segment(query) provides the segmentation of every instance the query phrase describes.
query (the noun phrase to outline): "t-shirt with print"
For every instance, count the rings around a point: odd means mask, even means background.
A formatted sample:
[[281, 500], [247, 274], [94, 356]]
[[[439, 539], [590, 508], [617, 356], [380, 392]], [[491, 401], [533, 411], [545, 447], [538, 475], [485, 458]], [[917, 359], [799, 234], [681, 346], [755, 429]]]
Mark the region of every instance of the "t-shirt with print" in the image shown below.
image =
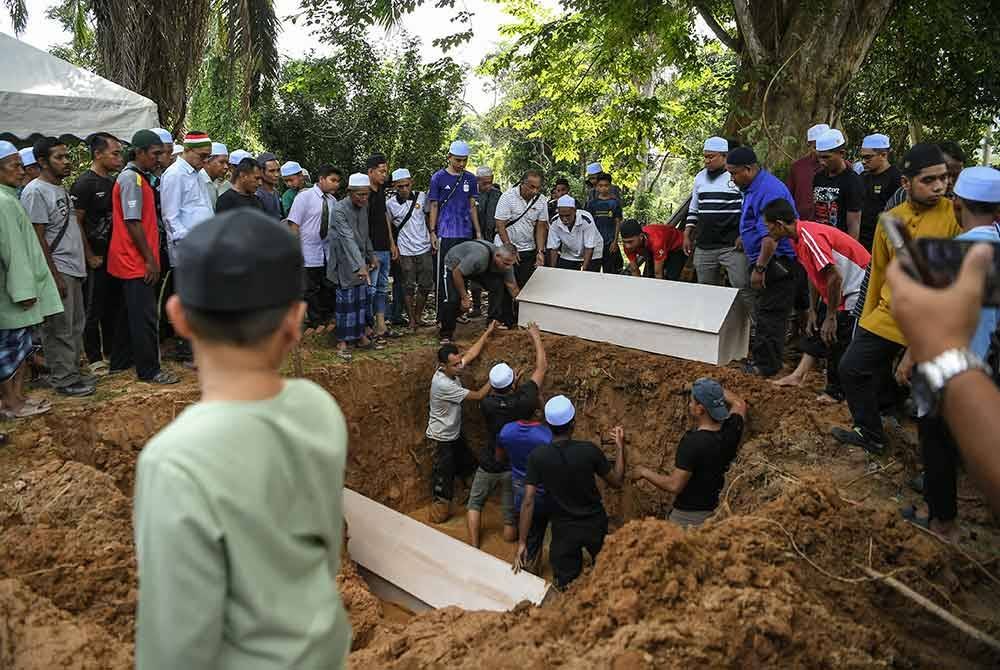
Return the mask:
[[[482, 274], [489, 271], [498, 271], [492, 259], [499, 247], [484, 241], [473, 240], [461, 243], [451, 248], [445, 256], [444, 263], [445, 268], [452, 270], [457, 267], [464, 277], [468, 277]], [[505, 283], [513, 283], [515, 278], [512, 266], [503, 272]]]
[[861, 226], [859, 240], [866, 249], [871, 250], [879, 215], [885, 210], [887, 203], [900, 186], [901, 180], [901, 174], [896, 167], [890, 165], [888, 169], [879, 174], [866, 173], [862, 175], [863, 195]]
[[682, 437], [675, 456], [675, 467], [693, 473], [682, 492], [675, 497], [674, 508], [683, 511], [710, 511], [716, 508], [725, 479], [725, 474], [736, 455], [743, 431], [744, 423], [743, 417], [733, 413], [722, 425], [720, 431], [690, 430]]
[[603, 503], [595, 481], [595, 475], [605, 477], [612, 468], [605, 454], [592, 442], [568, 440], [541, 446], [533, 450], [528, 458], [525, 484], [544, 487], [550, 503], [551, 517], [555, 520], [567, 521], [606, 515]]
[[374, 251], [389, 251], [391, 247], [386, 220], [386, 188], [384, 184], [376, 191], [370, 192], [368, 201], [369, 235]]
[[858, 241], [846, 233], [827, 225], [799, 220], [796, 224], [797, 239], [794, 244], [797, 257], [811, 284], [815, 287], [825, 303], [828, 292], [827, 283], [829, 276], [822, 270], [833, 265], [837, 270], [841, 279], [841, 304], [834, 307], [839, 311], [851, 311], [862, 297], [861, 288], [866, 272], [871, 260], [871, 256]]
[[70, 190], [70, 195], [74, 209], [84, 211], [83, 226], [93, 253], [100, 256], [106, 256], [112, 232], [112, 190], [115, 182], [109, 177], [99, 175], [89, 168], [76, 181]]
[[470, 197], [478, 196], [478, 184], [474, 175], [465, 170], [461, 175], [454, 175], [442, 168], [432, 176], [427, 200], [438, 202], [439, 208], [436, 226], [436, 235], [440, 238], [455, 238], [470, 239], [474, 237], [474, 228], [472, 223]]
[[139, 221], [147, 245], [157, 265], [161, 263], [156, 197], [149, 174], [142, 173], [133, 161], [118, 176], [112, 191], [112, 210], [113, 232], [109, 247], [107, 264], [108, 274], [120, 279], [142, 279], [145, 275], [145, 259], [139, 250], [126, 226], [126, 221]]
[[[426, 223], [426, 193], [411, 193], [411, 197], [401, 202], [396, 195], [391, 197], [386, 201], [386, 210], [392, 222], [393, 230], [400, 255], [405, 256], [418, 256], [431, 251], [431, 243]], [[403, 220], [407, 219], [404, 225]]]
[[429, 417], [426, 437], [439, 442], [445, 442], [457, 440], [461, 432], [462, 418], [462, 403], [470, 391], [464, 388], [459, 379], [447, 376], [442, 370], [437, 370], [433, 376], [430, 393]]
[[623, 218], [622, 210], [620, 200], [612, 198], [610, 199], [602, 199], [597, 198], [590, 200], [587, 204], [586, 209], [593, 217], [599, 233], [600, 233], [605, 247], [614, 242], [615, 224], [615, 220]]
[[552, 434], [548, 426], [538, 421], [519, 420], [508, 423], [501, 430], [497, 439], [497, 446], [505, 452], [511, 468], [512, 476], [516, 479], [523, 481], [526, 476], [528, 458], [536, 448], [552, 443]]
[[860, 177], [849, 166], [839, 174], [831, 177], [824, 170], [816, 173], [813, 180], [814, 222], [828, 224], [847, 233], [847, 214], [851, 212], [860, 212], [862, 208], [862, 183]]
[[52, 184], [40, 178], [36, 178], [26, 186], [21, 196], [21, 202], [33, 225], [45, 225], [44, 237], [50, 247], [64, 229], [61, 239], [52, 256], [56, 270], [71, 277], [84, 278], [87, 274], [82, 236], [68, 192], [62, 185]]
[[491, 393], [479, 403], [483, 415], [487, 433], [487, 441], [480, 460], [480, 467], [485, 471], [491, 473], [500, 473], [510, 468], [509, 464], [497, 461], [495, 451], [498, 435], [504, 426], [513, 421], [530, 418], [538, 408], [539, 389], [533, 380], [528, 380], [512, 392], [504, 394]]
[[219, 196], [215, 206], [215, 210], [217, 214], [240, 208], [250, 208], [263, 211], [264, 207], [259, 198], [255, 194], [248, 195], [241, 193], [236, 188], [228, 190]]

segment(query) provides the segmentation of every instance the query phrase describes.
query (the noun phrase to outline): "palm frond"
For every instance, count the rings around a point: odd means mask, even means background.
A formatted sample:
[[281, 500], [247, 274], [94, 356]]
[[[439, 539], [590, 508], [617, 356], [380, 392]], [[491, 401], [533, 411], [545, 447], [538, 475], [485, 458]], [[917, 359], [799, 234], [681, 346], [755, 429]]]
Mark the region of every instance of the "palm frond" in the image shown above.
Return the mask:
[[273, 0], [217, 0], [216, 10], [225, 33], [225, 43], [229, 64], [239, 70], [243, 80], [241, 99], [245, 111], [253, 106], [277, 79], [280, 67], [277, 43], [280, 25], [275, 12]]
[[11, 23], [15, 34], [20, 35], [26, 29], [28, 17], [28, 12], [26, 0], [4, 0], [4, 4], [10, 17]]

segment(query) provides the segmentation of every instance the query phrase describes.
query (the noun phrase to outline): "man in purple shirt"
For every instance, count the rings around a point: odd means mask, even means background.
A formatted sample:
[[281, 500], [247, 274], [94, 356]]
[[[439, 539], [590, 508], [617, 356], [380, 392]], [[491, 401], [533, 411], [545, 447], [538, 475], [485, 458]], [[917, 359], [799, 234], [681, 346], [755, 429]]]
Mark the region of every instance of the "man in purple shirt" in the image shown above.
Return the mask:
[[816, 151], [816, 141], [822, 134], [830, 129], [829, 125], [820, 123], [810, 127], [807, 132], [807, 137], [809, 148], [808, 153], [791, 165], [786, 185], [793, 196], [796, 209], [802, 220], [814, 221], [813, 178], [821, 168]]
[[[437, 254], [437, 277], [442, 275], [441, 264], [451, 248], [465, 241], [482, 238], [475, 199], [478, 194], [477, 178], [465, 169], [470, 151], [467, 142], [458, 140], [451, 143], [447, 159], [447, 166], [433, 174], [427, 199], [430, 203], [429, 220], [432, 248]], [[436, 292], [438, 309], [440, 313], [443, 292], [438, 285]], [[467, 322], [467, 316], [461, 315], [459, 322]]]

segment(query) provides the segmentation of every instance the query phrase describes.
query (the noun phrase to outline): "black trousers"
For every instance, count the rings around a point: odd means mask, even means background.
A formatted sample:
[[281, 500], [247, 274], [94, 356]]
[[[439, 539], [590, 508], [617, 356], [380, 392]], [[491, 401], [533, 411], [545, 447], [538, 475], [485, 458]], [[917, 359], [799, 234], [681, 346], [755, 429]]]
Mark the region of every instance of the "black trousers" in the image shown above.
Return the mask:
[[[827, 346], [818, 333], [803, 337], [799, 346], [802, 352], [817, 358], [827, 358], [827, 383], [825, 391], [828, 395], [838, 400], [843, 400], [844, 395], [839, 373], [839, 365], [851, 341], [855, 325], [855, 320], [849, 311], [837, 311], [837, 321], [836, 340], [831, 346]], [[827, 314], [827, 308], [824, 302], [817, 311], [817, 328], [821, 325]]]
[[[440, 337], [449, 339], [453, 338], [460, 310], [461, 298], [465, 293], [466, 286], [456, 286], [452, 272], [443, 266], [438, 275], [438, 294], [442, 302], [439, 310], [440, 328]], [[482, 274], [466, 277], [467, 282], [474, 281], [483, 286], [488, 293], [489, 311], [489, 319], [502, 321], [502, 311], [505, 297], [509, 299], [509, 295], [503, 282], [503, 276], [492, 272], [486, 272]]]
[[[557, 257], [555, 268], [566, 269], [579, 271], [582, 266], [582, 261], [572, 261]], [[601, 269], [601, 259], [592, 260], [587, 269], [590, 272], [599, 272]]]
[[935, 416], [918, 418], [918, 433], [924, 467], [924, 498], [928, 506], [929, 518], [944, 522], [953, 521], [957, 515], [957, 476], [959, 457], [955, 442], [943, 418]]
[[436, 288], [436, 296], [438, 315], [439, 320], [442, 320], [441, 311], [445, 300], [444, 296], [445, 288], [440, 281], [444, 268], [444, 261], [449, 251], [455, 246], [473, 238], [439, 238], [439, 246], [436, 259], [437, 276], [439, 277], [438, 284]]
[[855, 331], [854, 337], [840, 362], [839, 375], [854, 425], [860, 428], [864, 437], [883, 443], [885, 438], [880, 415], [880, 400], [881, 389], [887, 377], [891, 378], [892, 365], [895, 357], [902, 350], [902, 346], [859, 327]]
[[148, 285], [140, 278], [121, 280], [120, 284], [124, 304], [118, 313], [118, 321], [116, 325], [116, 337], [109, 364], [112, 370], [122, 370], [135, 366], [138, 378], [142, 380], [150, 380], [161, 371], [157, 327], [157, 295], [156, 285]]
[[454, 494], [454, 480], [456, 476], [464, 477], [473, 474], [478, 466], [477, 461], [467, 446], [464, 435], [460, 434], [456, 440], [439, 442], [434, 440], [434, 459], [432, 467], [432, 495], [435, 500], [451, 501]]
[[621, 274], [624, 264], [619, 247], [615, 242], [604, 245], [602, 257], [599, 262], [600, 271], [610, 274]]
[[84, 349], [89, 362], [94, 363], [110, 357], [115, 339], [115, 330], [122, 307], [122, 299], [120, 281], [108, 274], [106, 260], [96, 269], [88, 269], [88, 276], [84, 286], [86, 322], [84, 333]]
[[585, 548], [594, 560], [602, 548], [608, 528], [607, 516], [603, 513], [589, 518], [571, 520], [559, 519], [552, 519], [552, 537], [549, 552], [550, 562], [552, 566], [555, 585], [562, 590], [582, 573], [583, 560], [582, 552]]
[[[535, 271], [535, 263], [537, 254], [537, 250], [519, 251], [519, 258], [518, 262], [514, 267], [515, 280], [519, 288], [523, 288]], [[501, 311], [500, 322], [508, 326], [512, 326], [517, 323], [517, 306], [514, 300], [506, 290], [501, 298], [503, 302]]]
[[753, 362], [764, 376], [771, 376], [782, 369], [787, 322], [793, 308], [796, 290], [795, 273], [791, 272], [782, 278], [766, 282], [764, 287], [758, 293], [755, 322], [756, 326], [755, 335], [752, 345]]
[[315, 327], [329, 323], [333, 319], [335, 306], [335, 290], [333, 284], [327, 279], [326, 267], [306, 267], [305, 272], [305, 288], [303, 298], [307, 305], [306, 323], [308, 327]]

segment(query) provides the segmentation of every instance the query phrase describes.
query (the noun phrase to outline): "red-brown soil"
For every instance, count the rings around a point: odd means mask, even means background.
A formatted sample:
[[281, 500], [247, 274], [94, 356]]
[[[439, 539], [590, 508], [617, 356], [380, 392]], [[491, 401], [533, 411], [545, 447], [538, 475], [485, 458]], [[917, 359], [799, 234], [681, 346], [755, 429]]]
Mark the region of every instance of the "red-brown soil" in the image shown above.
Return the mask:
[[[356, 631], [351, 667], [643, 668], [652, 667], [966, 668], [997, 667], [1000, 660], [884, 585], [863, 579], [862, 565], [890, 574], [984, 632], [1000, 635], [1000, 530], [976, 490], [962, 477], [959, 510], [964, 536], [957, 550], [897, 519], [896, 507], [916, 497], [904, 486], [919, 462], [911, 425], [893, 432], [890, 456], [875, 461], [826, 437], [830, 426], [848, 420], [845, 408], [814, 405], [815, 388], [782, 390], [730, 368], [718, 368], [567, 338], [544, 336], [551, 363], [543, 394], [566, 393], [578, 403], [578, 435], [597, 441], [615, 424], [624, 424], [633, 460], [667, 470], [687, 421], [684, 389], [696, 377], [711, 374], [751, 403], [748, 438], [729, 475], [722, 508], [706, 527], [686, 534], [662, 520], [670, 498], [644, 483], [604, 493], [615, 529], [592, 570], [543, 608], [522, 607], [504, 614], [442, 610], [410, 617], [373, 597], [348, 558], [338, 579]], [[190, 374], [181, 386], [162, 391], [120, 380], [103, 382], [111, 390], [90, 401], [61, 401], [50, 415], [7, 427], [12, 441], [0, 450], [0, 668], [130, 668], [137, 589], [131, 523], [131, 498], [135, 460], [145, 441], [198, 396]], [[420, 518], [429, 499], [430, 447], [426, 442], [427, 391], [434, 368], [434, 347], [397, 345], [378, 360], [359, 356], [351, 367], [337, 364], [313, 342], [303, 352], [304, 372], [335, 395], [351, 425], [347, 485], [379, 501]], [[525, 333], [499, 333], [465, 375], [466, 386], [481, 385], [491, 364], [500, 359], [529, 374], [534, 356]], [[509, 560], [514, 549], [500, 539], [496, 513], [489, 510], [483, 548]], [[477, 408], [467, 406], [465, 428], [472, 450], [483, 445], [483, 424]], [[452, 519], [443, 529], [461, 538], [462, 519]]]

